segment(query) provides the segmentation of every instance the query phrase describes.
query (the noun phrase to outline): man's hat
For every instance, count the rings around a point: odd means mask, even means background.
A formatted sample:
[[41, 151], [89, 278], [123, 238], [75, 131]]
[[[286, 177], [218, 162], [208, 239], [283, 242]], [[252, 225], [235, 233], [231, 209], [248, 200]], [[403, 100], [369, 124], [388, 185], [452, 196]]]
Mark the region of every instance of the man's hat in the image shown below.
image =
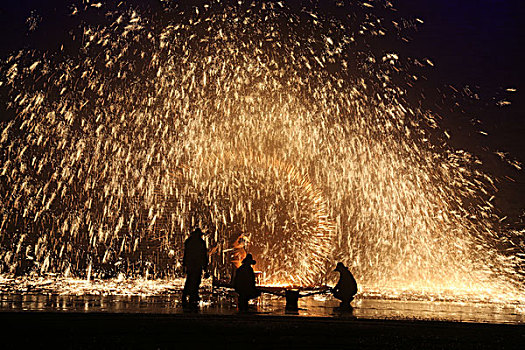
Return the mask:
[[201, 229], [197, 227], [197, 228], [194, 229], [194, 231], [192, 231], [191, 235], [200, 235], [200, 236], [204, 235], [204, 231], [203, 233]]
[[334, 271], [341, 271], [345, 269], [346, 269], [345, 265], [341, 262], [338, 262]]
[[253, 260], [252, 254], [248, 253], [250, 254], [247, 254], [245, 258], [243, 259], [242, 264], [246, 264], [255, 265], [257, 261]]

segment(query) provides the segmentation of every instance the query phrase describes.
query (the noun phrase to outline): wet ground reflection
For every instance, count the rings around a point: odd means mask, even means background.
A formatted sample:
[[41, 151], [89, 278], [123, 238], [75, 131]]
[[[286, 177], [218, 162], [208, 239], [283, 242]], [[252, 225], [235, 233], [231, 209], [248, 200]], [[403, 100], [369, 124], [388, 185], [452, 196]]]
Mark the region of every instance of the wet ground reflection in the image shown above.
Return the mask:
[[[519, 306], [484, 303], [478, 303], [439, 301], [412, 301], [360, 298], [353, 302], [354, 307], [353, 311], [340, 311], [336, 300], [326, 296], [317, 296], [302, 298], [299, 302], [299, 310], [295, 312], [286, 311], [284, 298], [265, 295], [251, 305], [252, 313], [271, 316], [297, 315], [307, 317], [312, 316], [338, 318], [414, 320], [434, 320], [491, 323], [525, 324], [525, 312]], [[237, 314], [235, 294], [225, 290], [209, 289], [203, 295], [198, 310], [183, 309], [180, 303], [180, 292], [176, 291], [163, 295], [69, 295], [33, 293], [18, 293], [0, 294], [0, 311], [27, 311], [140, 313], [174, 314], [186, 312], [194, 312], [204, 314]]]

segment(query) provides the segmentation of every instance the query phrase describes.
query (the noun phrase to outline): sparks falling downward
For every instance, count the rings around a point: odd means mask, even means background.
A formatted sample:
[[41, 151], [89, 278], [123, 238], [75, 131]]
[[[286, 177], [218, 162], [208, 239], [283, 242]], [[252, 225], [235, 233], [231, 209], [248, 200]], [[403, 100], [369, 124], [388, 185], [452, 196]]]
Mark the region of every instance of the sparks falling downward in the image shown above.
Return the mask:
[[250, 247], [268, 283], [312, 284], [324, 282], [335, 258], [347, 262], [362, 285], [377, 287], [399, 287], [423, 290], [474, 290], [486, 293], [516, 291], [518, 256], [502, 253], [496, 215], [488, 198], [494, 187], [491, 177], [480, 172], [470, 154], [430, 142], [430, 134], [438, 130], [437, 117], [409, 105], [404, 99], [404, 90], [393, 83], [392, 75], [406, 74], [406, 79], [414, 79], [394, 53], [379, 58], [361, 50], [357, 42], [386, 33], [379, 19], [348, 24], [310, 12], [293, 12], [282, 3], [240, 2], [231, 5], [215, 2], [177, 14], [176, 20], [154, 22], [133, 11], [110, 11], [108, 26], [83, 25], [74, 39], [82, 47], [74, 54], [48, 55], [37, 52], [22, 52], [9, 58], [1, 67], [4, 85], [11, 90], [10, 108], [17, 111], [17, 118], [4, 126], [1, 135], [0, 199], [4, 210], [0, 219], [3, 273], [14, 273], [26, 257], [34, 260], [37, 273], [55, 272], [82, 276], [117, 267], [129, 274], [155, 273], [160, 275], [176, 273], [176, 262], [185, 236], [195, 224], [208, 230], [208, 244], [216, 248], [212, 257], [216, 275], [227, 275], [232, 266], [227, 251], [241, 234], [250, 238]]

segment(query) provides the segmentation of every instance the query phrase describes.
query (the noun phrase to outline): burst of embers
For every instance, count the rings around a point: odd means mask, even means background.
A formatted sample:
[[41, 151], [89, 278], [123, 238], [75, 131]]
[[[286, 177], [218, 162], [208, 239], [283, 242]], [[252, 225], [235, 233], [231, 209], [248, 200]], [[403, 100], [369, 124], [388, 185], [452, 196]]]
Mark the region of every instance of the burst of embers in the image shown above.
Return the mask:
[[1, 254], [3, 273], [61, 273], [72, 276], [153, 274], [157, 276], [178, 274], [183, 240], [194, 225], [204, 228], [212, 252], [210, 256], [216, 277], [227, 277], [231, 271], [232, 245], [243, 234], [265, 283], [318, 284], [330, 280], [336, 258], [349, 265], [360, 284], [373, 288], [400, 287], [427, 290], [474, 290], [487, 294], [517, 291], [520, 287], [519, 255], [497, 226], [498, 219], [488, 198], [494, 190], [493, 179], [480, 171], [475, 158], [466, 152], [449, 148], [439, 135], [438, 117], [406, 103], [405, 88], [418, 79], [394, 52], [378, 56], [367, 49], [367, 41], [393, 33], [393, 29], [366, 6], [339, 3], [342, 11], [350, 11], [345, 19], [325, 17], [311, 9], [293, 9], [284, 4], [264, 1], [212, 2], [184, 10], [168, 3], [164, 15], [153, 19], [134, 10], [94, 8], [87, 3], [74, 11], [74, 16], [103, 11], [106, 24], [90, 25], [89, 19], [72, 32], [71, 42], [54, 54], [28, 50], [13, 55], [2, 63], [2, 85], [10, 90], [10, 108], [18, 114], [1, 132]]

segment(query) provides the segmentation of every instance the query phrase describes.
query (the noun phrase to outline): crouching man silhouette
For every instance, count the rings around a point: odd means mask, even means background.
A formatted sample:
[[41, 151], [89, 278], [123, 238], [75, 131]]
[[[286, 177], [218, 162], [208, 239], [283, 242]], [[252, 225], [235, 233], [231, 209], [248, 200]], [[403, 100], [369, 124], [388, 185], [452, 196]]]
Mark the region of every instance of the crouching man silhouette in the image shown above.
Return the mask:
[[335, 287], [332, 290], [333, 296], [341, 301], [340, 305], [341, 309], [351, 309], [350, 303], [353, 299], [358, 290], [357, 286], [357, 282], [352, 274], [348, 269], [342, 262], [338, 262], [334, 271], [339, 272], [340, 276], [339, 280]]
[[233, 286], [235, 290], [239, 295], [238, 302], [238, 306], [240, 311], [248, 311], [248, 304], [249, 300], [259, 297], [261, 293], [256, 287], [255, 274], [252, 265], [255, 265], [256, 261], [253, 259], [252, 254], [247, 254], [243, 260], [241, 265], [236, 271], [235, 276], [233, 282]]

